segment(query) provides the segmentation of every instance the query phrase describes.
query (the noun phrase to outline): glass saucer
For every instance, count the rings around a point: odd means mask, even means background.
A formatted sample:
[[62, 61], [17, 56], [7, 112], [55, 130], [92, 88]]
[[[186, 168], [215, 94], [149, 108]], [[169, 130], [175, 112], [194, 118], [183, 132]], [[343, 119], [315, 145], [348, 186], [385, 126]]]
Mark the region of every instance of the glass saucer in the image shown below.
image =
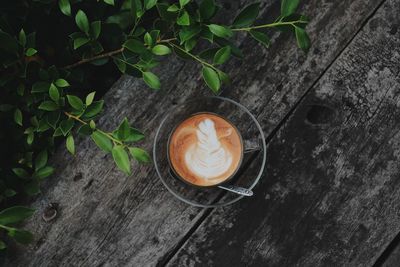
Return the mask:
[[182, 201], [191, 205], [201, 207], [216, 207], [228, 205], [240, 200], [243, 196], [225, 190], [217, 187], [209, 187], [203, 188], [190, 185], [177, 178], [171, 171], [168, 159], [168, 141], [170, 136], [177, 125], [187, 118], [194, 114], [206, 112], [216, 114], [227, 119], [236, 126], [242, 137], [244, 148], [244, 153], [242, 163], [235, 175], [227, 184], [253, 189], [258, 182], [263, 173], [266, 160], [266, 147], [265, 138], [261, 127], [253, 115], [242, 105], [230, 99], [216, 96], [214, 97], [200, 97], [183, 103], [174, 107], [170, 110], [162, 121], [156, 133], [153, 149], [153, 157], [156, 170], [159, 177], [166, 188], [176, 197]]

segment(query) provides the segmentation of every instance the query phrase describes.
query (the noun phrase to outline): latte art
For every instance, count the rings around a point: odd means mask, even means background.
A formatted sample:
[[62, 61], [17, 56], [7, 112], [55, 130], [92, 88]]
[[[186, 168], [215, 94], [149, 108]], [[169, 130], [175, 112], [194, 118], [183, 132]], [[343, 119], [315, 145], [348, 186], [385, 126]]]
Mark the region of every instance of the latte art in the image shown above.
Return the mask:
[[232, 176], [236, 171], [241, 161], [243, 148], [240, 136], [236, 128], [226, 120], [216, 115], [209, 113], [201, 113], [193, 116], [185, 120], [177, 127], [171, 136], [169, 144], [169, 160], [175, 172], [183, 179], [192, 184], [203, 186], [209, 186], [221, 183]]
[[202, 178], [207, 179], [218, 177], [228, 170], [232, 163], [232, 155], [226, 148], [222, 146], [218, 139], [214, 122], [209, 119], [205, 119], [198, 125], [198, 129], [196, 129], [197, 143], [191, 146], [185, 153], [185, 163], [192, 172]]

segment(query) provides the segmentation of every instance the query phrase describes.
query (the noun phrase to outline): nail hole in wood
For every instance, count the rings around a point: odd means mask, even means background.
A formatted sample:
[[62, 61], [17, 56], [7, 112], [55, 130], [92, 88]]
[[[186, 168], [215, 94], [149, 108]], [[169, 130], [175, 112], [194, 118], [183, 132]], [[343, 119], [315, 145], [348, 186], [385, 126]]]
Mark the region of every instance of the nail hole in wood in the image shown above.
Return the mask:
[[80, 173], [78, 173], [73, 177], [73, 181], [75, 182], [81, 180], [83, 177], [82, 173], [78, 172]]
[[43, 212], [42, 217], [45, 222], [49, 222], [55, 219], [57, 215], [58, 203], [49, 203], [47, 207], [45, 208]]
[[324, 125], [328, 124], [333, 120], [335, 116], [335, 112], [332, 108], [322, 105], [310, 105], [306, 117], [306, 122], [313, 125]]

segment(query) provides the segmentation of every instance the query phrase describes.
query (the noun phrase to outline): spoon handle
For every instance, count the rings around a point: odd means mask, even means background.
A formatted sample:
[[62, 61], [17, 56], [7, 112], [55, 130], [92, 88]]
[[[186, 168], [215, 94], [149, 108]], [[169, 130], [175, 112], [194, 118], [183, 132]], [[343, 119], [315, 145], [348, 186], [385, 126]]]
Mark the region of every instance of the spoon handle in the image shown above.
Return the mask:
[[220, 188], [231, 192], [245, 196], [251, 196], [253, 195], [253, 191], [249, 189], [232, 185], [223, 185], [225, 186], [219, 185], [221, 186], [217, 186]]

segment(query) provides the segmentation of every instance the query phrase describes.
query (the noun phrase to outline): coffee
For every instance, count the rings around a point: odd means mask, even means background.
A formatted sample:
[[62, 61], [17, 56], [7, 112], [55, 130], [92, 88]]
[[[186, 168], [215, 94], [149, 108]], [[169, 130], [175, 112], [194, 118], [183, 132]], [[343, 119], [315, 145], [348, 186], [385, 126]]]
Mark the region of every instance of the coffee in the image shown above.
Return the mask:
[[223, 182], [232, 177], [239, 167], [242, 159], [243, 147], [241, 137], [236, 127], [225, 119], [217, 115], [210, 113], [198, 113], [188, 118], [178, 125], [171, 135], [169, 142], [169, 161], [176, 174], [186, 182], [199, 186], [212, 186]]

